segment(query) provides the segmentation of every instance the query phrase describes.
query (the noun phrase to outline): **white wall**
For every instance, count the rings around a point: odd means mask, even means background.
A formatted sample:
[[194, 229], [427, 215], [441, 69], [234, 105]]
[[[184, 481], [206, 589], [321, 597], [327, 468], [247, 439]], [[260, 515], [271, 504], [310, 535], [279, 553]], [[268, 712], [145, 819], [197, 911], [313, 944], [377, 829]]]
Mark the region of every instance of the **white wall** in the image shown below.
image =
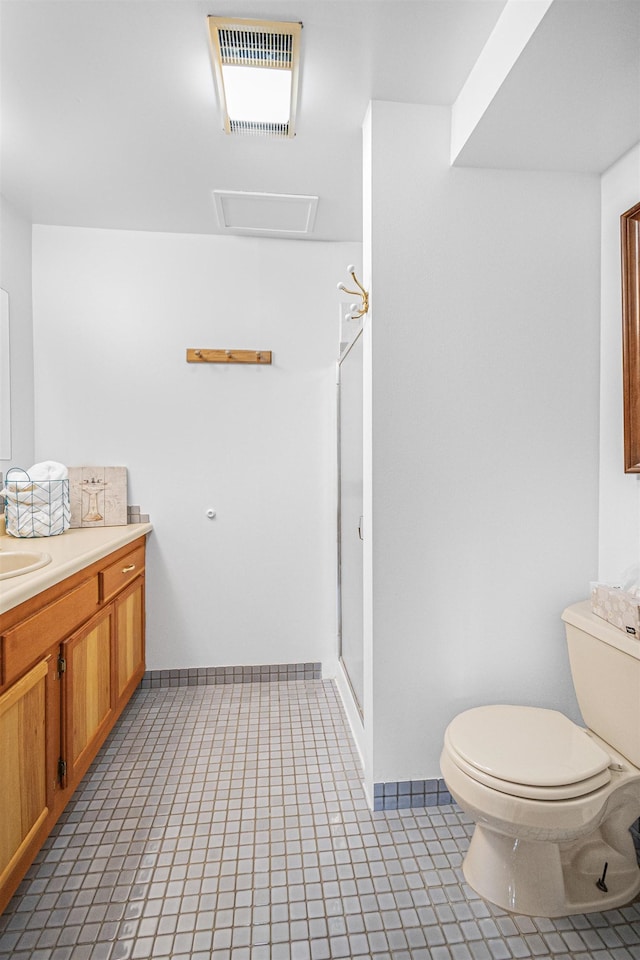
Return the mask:
[[640, 479], [638, 475], [624, 474], [622, 396], [621, 279], [620, 244], [620, 215], [640, 201], [640, 143], [604, 173], [601, 181], [602, 263], [601, 314], [600, 497], [599, 576], [601, 580], [617, 582], [624, 572], [640, 562]]
[[599, 182], [592, 176], [449, 168], [449, 111], [445, 108], [374, 102], [364, 143], [370, 139], [370, 229], [366, 235], [364, 259], [372, 279], [372, 318], [370, 323], [372, 443], [368, 529], [372, 531], [370, 600], [371, 700], [366, 705], [368, 782], [439, 776], [439, 756], [445, 724], [461, 709], [486, 702], [519, 702], [558, 707], [577, 719], [560, 615], [565, 605], [585, 597], [597, 567], [599, 248]]
[[[239, 664], [322, 661], [331, 669], [336, 655], [335, 584], [335, 362], [337, 343], [336, 281], [344, 276], [345, 263], [359, 260], [360, 245], [140, 233], [39, 226], [34, 227], [34, 312], [36, 387], [37, 458], [56, 458], [68, 464], [123, 464], [129, 468], [130, 503], [140, 504], [155, 525], [150, 545], [148, 601], [148, 668], [153, 669]], [[273, 366], [186, 364], [186, 347], [271, 349]], [[218, 511], [214, 521], [204, 516], [208, 506]]]
[[29, 467], [33, 463], [34, 451], [33, 349], [31, 270], [31, 223], [20, 214], [5, 198], [0, 195], [0, 285], [9, 295], [11, 377], [12, 438], [11, 459], [0, 461], [0, 472], [5, 472], [11, 466]]

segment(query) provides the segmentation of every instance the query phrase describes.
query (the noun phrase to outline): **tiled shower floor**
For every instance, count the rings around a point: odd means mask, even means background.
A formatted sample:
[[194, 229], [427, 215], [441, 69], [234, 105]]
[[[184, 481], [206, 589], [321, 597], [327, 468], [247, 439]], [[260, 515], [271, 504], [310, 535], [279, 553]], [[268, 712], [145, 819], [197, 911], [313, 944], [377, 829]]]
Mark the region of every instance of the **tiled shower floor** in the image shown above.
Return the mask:
[[129, 958], [188, 960], [322, 960], [342, 957], [411, 960], [503, 960], [527, 957], [584, 960], [640, 959], [640, 904], [606, 913], [551, 920], [511, 916], [482, 902], [463, 881], [460, 867], [471, 827], [454, 805], [370, 813], [363, 796], [358, 761], [334, 684], [326, 680], [139, 689], [0, 921], [0, 960], [125, 960]]

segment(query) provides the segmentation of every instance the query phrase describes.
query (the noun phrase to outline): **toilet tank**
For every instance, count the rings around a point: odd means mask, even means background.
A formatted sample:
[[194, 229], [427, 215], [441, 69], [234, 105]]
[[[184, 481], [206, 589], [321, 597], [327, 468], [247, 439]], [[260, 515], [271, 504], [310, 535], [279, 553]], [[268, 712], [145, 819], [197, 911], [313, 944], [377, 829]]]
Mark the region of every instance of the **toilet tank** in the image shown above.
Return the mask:
[[568, 607], [561, 615], [565, 625], [573, 683], [584, 722], [589, 729], [624, 756], [636, 767], [640, 767], [640, 640], [626, 634], [592, 612], [588, 600]]

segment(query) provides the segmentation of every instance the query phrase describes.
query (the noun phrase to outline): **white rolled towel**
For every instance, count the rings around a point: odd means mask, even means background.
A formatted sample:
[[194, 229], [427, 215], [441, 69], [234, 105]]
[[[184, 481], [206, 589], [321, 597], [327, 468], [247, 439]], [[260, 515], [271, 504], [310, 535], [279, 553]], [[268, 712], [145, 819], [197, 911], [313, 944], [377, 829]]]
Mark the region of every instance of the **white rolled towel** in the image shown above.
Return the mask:
[[44, 461], [35, 464], [29, 468], [27, 472], [31, 481], [61, 480], [68, 479], [68, 471], [65, 465], [55, 461]]
[[50, 526], [50, 516], [47, 511], [34, 510], [29, 512], [25, 512], [17, 517], [17, 524], [18, 530], [29, 530], [32, 528], [39, 531], [47, 531]]
[[63, 510], [56, 511], [52, 514], [45, 510], [31, 510], [25, 509], [20, 512], [9, 512], [7, 520], [7, 531], [14, 536], [23, 537], [44, 537], [63, 533], [69, 527], [69, 520], [68, 513]]
[[46, 491], [51, 508], [57, 504], [61, 504], [66, 500], [62, 486], [53, 486], [45, 488], [41, 483], [32, 483], [24, 480], [24, 482], [12, 483], [0, 492], [12, 503], [18, 503], [29, 505], [35, 502], [40, 502], [45, 491]]
[[[65, 465], [54, 461], [45, 461], [34, 465], [27, 471], [9, 471], [14, 475], [6, 479], [4, 490], [0, 492], [5, 495], [16, 500], [26, 502], [28, 496], [34, 489], [34, 484], [43, 481], [68, 480], [68, 471]], [[56, 496], [56, 487], [52, 489], [52, 495]], [[57, 488], [61, 491], [62, 487]]]

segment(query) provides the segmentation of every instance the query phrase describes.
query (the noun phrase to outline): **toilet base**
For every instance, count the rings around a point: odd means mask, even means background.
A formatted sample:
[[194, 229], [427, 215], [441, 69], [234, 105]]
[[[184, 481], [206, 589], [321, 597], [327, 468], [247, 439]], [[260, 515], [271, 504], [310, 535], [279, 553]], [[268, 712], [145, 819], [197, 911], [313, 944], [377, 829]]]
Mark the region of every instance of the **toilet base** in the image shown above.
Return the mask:
[[[482, 824], [477, 824], [463, 866], [464, 875], [471, 887], [485, 899], [508, 911], [531, 916], [556, 917], [611, 909], [628, 903], [640, 890], [640, 874], [634, 845], [629, 830], [617, 831], [613, 845], [610, 832], [604, 825], [586, 838], [568, 843], [558, 843], [517, 839], [498, 833]], [[607, 892], [597, 888], [596, 881], [601, 877], [605, 861], [608, 865], [605, 881]]]

